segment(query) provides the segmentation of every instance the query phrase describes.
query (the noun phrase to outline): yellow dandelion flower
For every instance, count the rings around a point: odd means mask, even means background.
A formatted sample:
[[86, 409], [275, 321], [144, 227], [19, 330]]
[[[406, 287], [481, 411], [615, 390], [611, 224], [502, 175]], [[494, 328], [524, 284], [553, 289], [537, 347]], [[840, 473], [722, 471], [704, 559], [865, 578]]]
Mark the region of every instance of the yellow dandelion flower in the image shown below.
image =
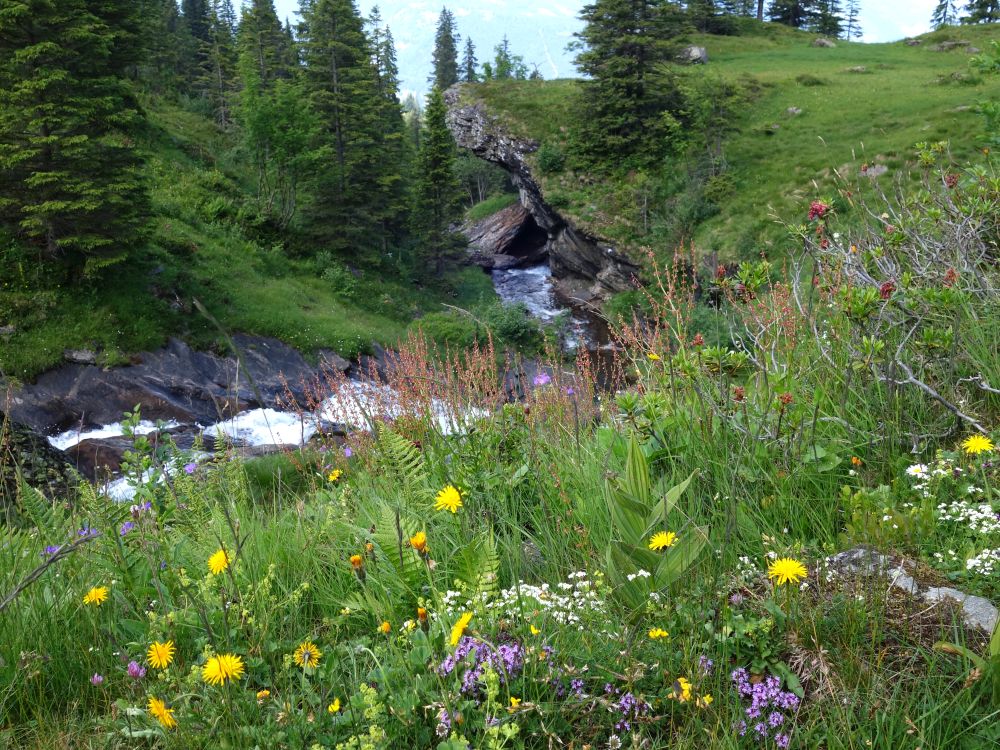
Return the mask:
[[220, 549], [212, 554], [208, 560], [208, 567], [212, 575], [217, 575], [228, 569], [230, 562], [230, 557], [224, 549]]
[[340, 479], [344, 472], [340, 469], [333, 469], [327, 476], [328, 482], [332, 483], [336, 483]]
[[454, 514], [457, 513], [458, 508], [463, 507], [461, 493], [453, 485], [448, 485], [437, 494], [434, 509], [439, 511], [446, 510]]
[[86, 605], [100, 606], [108, 599], [109, 593], [109, 587], [101, 586], [99, 587], [93, 587], [83, 596], [83, 603]]
[[696, 704], [699, 708], [708, 708], [714, 700], [712, 694], [705, 694], [697, 699]]
[[150, 714], [166, 729], [172, 729], [177, 726], [177, 720], [173, 717], [174, 709], [167, 707], [164, 701], [151, 695], [148, 700], [147, 708]]
[[388, 635], [391, 631], [391, 624], [387, 621], [383, 621], [378, 627], [378, 631], [384, 634]]
[[412, 548], [420, 554], [424, 554], [427, 549], [427, 538], [424, 531], [420, 531], [410, 537], [409, 541]]
[[256, 698], [258, 703], [262, 703], [269, 698], [271, 694], [269, 690], [263, 689], [256, 693]]
[[773, 580], [776, 585], [783, 585], [790, 582], [795, 583], [807, 576], [807, 568], [799, 561], [789, 558], [781, 558], [776, 560], [769, 566], [767, 574], [769, 578]]
[[654, 534], [650, 539], [648, 544], [648, 548], [653, 551], [662, 552], [675, 544], [677, 540], [675, 532], [665, 532], [661, 531]]
[[653, 628], [648, 631], [648, 637], [655, 640], [669, 637], [669, 633], [665, 630], [657, 627], [658, 628]]
[[655, 362], [661, 360], [661, 357], [657, 354], [653, 352], [649, 352], [648, 354], [647, 352], [647, 358], [651, 361]]
[[459, 619], [453, 627], [451, 631], [450, 642], [452, 646], [456, 646], [464, 634], [473, 616], [472, 612], [465, 612]]
[[994, 450], [994, 445], [989, 437], [977, 434], [968, 437], [962, 443], [962, 447], [967, 455], [977, 455], [984, 452], [988, 452]]
[[341, 708], [341, 703], [339, 698], [334, 698], [333, 702], [330, 703], [327, 708], [328, 713], [335, 714], [339, 712]]
[[294, 660], [297, 666], [304, 668], [314, 668], [323, 654], [312, 642], [307, 640], [299, 645], [294, 653]]
[[154, 669], [166, 669], [173, 660], [175, 652], [175, 647], [172, 639], [165, 642], [155, 642], [151, 644], [147, 652], [147, 661]]
[[202, 678], [205, 683], [212, 685], [222, 685], [229, 681], [237, 681], [242, 677], [245, 667], [241, 657], [233, 654], [222, 654], [211, 657], [202, 668]]

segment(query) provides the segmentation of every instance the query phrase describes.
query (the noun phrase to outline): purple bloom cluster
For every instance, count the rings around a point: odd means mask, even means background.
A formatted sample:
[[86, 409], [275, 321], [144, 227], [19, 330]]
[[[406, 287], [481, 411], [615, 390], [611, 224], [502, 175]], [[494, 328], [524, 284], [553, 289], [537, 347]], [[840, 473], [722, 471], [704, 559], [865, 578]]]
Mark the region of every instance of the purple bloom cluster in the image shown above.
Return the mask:
[[699, 658], [699, 671], [704, 676], [708, 676], [712, 674], [714, 667], [714, 661], [702, 654]]
[[465, 663], [469, 666], [462, 675], [461, 693], [468, 696], [477, 696], [480, 691], [480, 682], [487, 668], [491, 669], [499, 675], [501, 684], [506, 684], [508, 679], [520, 673], [524, 663], [524, 652], [520, 643], [514, 640], [504, 641], [497, 646], [466, 636], [460, 640], [456, 649], [438, 667], [439, 675], [446, 676], [455, 671], [459, 664]]
[[[632, 692], [624, 692], [612, 688], [611, 693], [615, 698], [611, 705], [612, 711], [621, 715], [614, 727], [616, 732], [629, 732], [632, 728], [632, 722], [649, 714], [651, 709], [650, 705], [640, 698], [636, 697]], [[605, 685], [606, 694], [610, 685]]]
[[740, 668], [731, 672], [731, 678], [740, 697], [750, 701], [750, 706], [745, 709], [747, 719], [739, 721], [736, 728], [741, 736], [746, 736], [749, 727], [756, 738], [763, 742], [772, 739], [778, 748], [787, 748], [790, 742], [790, 735], [785, 726], [790, 717], [785, 713], [790, 711], [792, 719], [799, 708], [800, 700], [793, 692], [781, 690], [781, 680], [773, 675], [760, 682], [752, 683], [746, 669]]
[[131, 531], [135, 528], [135, 521], [126, 521], [121, 527], [119, 532], [121, 537], [124, 537]]
[[541, 387], [550, 384], [552, 379], [550, 375], [544, 372], [540, 372], [536, 374], [533, 380], [533, 384], [537, 387]]
[[146, 674], [146, 668], [142, 666], [134, 660], [131, 660], [127, 666], [127, 672], [130, 677], [135, 680], [142, 679]]
[[50, 545], [45, 547], [43, 551], [39, 554], [43, 557], [50, 557], [56, 554], [62, 547], [61, 545]]

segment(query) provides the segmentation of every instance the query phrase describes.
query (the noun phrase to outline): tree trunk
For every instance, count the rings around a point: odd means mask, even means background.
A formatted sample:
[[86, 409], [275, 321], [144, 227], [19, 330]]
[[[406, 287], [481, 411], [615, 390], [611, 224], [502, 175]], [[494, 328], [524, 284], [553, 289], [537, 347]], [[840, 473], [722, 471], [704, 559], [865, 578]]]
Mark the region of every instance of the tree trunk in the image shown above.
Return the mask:
[[757, 21], [763, 21], [764, 7], [764, 0], [757, 0]]

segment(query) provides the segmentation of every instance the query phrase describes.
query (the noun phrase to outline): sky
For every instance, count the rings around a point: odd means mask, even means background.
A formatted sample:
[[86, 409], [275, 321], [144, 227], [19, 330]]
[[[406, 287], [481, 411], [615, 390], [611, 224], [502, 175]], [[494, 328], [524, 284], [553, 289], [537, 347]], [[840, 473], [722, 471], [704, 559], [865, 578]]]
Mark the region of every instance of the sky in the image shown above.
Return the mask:
[[[523, 56], [528, 65], [537, 65], [544, 78], [569, 77], [576, 75], [571, 55], [564, 48], [581, 25], [576, 17], [585, 0], [356, 0], [361, 11], [366, 16], [377, 3], [396, 39], [402, 89], [420, 91], [426, 89], [436, 19], [442, 5], [447, 5], [454, 13], [460, 35], [472, 37], [478, 48], [480, 61], [492, 56], [491, 49], [505, 33], [510, 37], [512, 51]], [[930, 31], [930, 16], [938, 0], [861, 0], [861, 24], [864, 42], [889, 42]], [[299, 0], [274, 0], [279, 18], [295, 21]]]

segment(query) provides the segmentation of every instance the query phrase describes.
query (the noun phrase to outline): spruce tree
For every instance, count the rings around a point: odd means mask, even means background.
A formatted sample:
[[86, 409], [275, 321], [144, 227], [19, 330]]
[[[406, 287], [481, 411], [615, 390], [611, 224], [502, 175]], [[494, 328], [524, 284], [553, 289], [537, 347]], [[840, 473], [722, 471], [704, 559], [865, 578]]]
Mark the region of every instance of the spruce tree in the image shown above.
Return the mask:
[[860, 25], [860, 0], [847, 0], [847, 14], [845, 22], [845, 39], [849, 41], [852, 39], [860, 39], [863, 32]]
[[206, 67], [201, 83], [205, 95], [209, 100], [218, 125], [223, 129], [228, 129], [231, 124], [236, 87], [237, 50], [232, 28], [226, 19], [224, 3], [215, 2], [211, 11], [210, 41], [206, 47]]
[[772, 0], [768, 13], [770, 21], [779, 23], [796, 28], [803, 28], [811, 21], [814, 0]]
[[428, 82], [434, 87], [444, 90], [458, 82], [458, 38], [455, 28], [454, 18], [450, 10], [445, 7], [441, 12], [438, 21], [432, 58], [433, 66], [433, 71]]
[[177, 93], [180, 89], [187, 62], [194, 53], [194, 43], [180, 17], [176, 0], [147, 0], [142, 10], [145, 20], [146, 58], [140, 65], [140, 76], [149, 88], [158, 93]]
[[816, 0], [811, 10], [811, 18], [810, 29], [821, 35], [826, 37], [839, 38], [844, 32], [844, 21], [839, 0]]
[[141, 5], [133, 0], [25, 0], [4, 4], [0, 19], [0, 196], [0, 222], [7, 232], [35, 246], [43, 260], [64, 259], [72, 269], [89, 274], [125, 258], [142, 240], [149, 212], [149, 199], [134, 138], [143, 120], [127, 77], [143, 57]]
[[253, 0], [244, 6], [238, 34], [238, 47], [241, 55], [245, 55], [254, 62], [261, 85], [267, 88], [279, 77], [285, 77], [285, 67], [287, 60], [284, 31], [275, 11], [273, 0]]
[[941, 0], [935, 8], [932, 14], [931, 22], [934, 28], [938, 29], [946, 26], [958, 24], [958, 11], [953, 0]]
[[712, 21], [716, 16], [720, 10], [717, 6], [716, 0], [689, 0], [686, 5], [691, 22], [698, 31], [707, 32], [710, 30]]
[[462, 62], [462, 81], [471, 83], [478, 80], [477, 70], [478, 64], [475, 53], [475, 46], [470, 36], [466, 41]]
[[492, 73], [492, 78], [496, 80], [525, 80], [528, 76], [528, 70], [521, 55], [516, 55], [511, 52], [509, 40], [506, 33], [500, 42], [494, 47], [494, 61], [490, 69]]
[[377, 192], [377, 177], [369, 165], [377, 158], [379, 101], [371, 50], [363, 29], [363, 22], [353, 0], [316, 0], [306, 9], [303, 30], [304, 76], [310, 104], [322, 126], [317, 145], [322, 162], [313, 175], [311, 200], [306, 217], [312, 232], [331, 248], [343, 252], [357, 252], [373, 245], [371, 231], [375, 219], [372, 215], [371, 196]]
[[455, 173], [456, 146], [446, 123], [446, 108], [440, 88], [435, 88], [428, 98], [419, 154], [414, 212], [414, 225], [426, 266], [432, 266], [439, 277], [443, 273], [444, 261], [457, 244], [449, 226], [461, 216], [461, 187]]
[[398, 64], [391, 30], [383, 25], [379, 9], [375, 6], [368, 20], [375, 78], [377, 138], [371, 170], [376, 174], [376, 191], [371, 197], [371, 207], [378, 245], [386, 256], [391, 247], [402, 240], [409, 206], [407, 188], [412, 156], [406, 136], [406, 128], [399, 96]]
[[686, 29], [686, 18], [676, 5], [655, 0], [596, 0], [583, 8], [581, 16], [585, 23], [584, 29], [577, 34], [577, 66], [587, 77], [582, 83], [580, 123], [575, 139], [581, 155], [603, 163], [624, 159], [632, 159], [641, 163], [655, 161], [663, 154], [667, 135], [663, 132], [664, 113], [676, 108], [679, 103], [679, 90], [674, 80], [661, 74], [663, 64], [674, 57], [673, 39]]
[[966, 16], [962, 17], [961, 22], [965, 24], [993, 23], [1000, 22], [1000, 0], [969, 0], [966, 6]]

